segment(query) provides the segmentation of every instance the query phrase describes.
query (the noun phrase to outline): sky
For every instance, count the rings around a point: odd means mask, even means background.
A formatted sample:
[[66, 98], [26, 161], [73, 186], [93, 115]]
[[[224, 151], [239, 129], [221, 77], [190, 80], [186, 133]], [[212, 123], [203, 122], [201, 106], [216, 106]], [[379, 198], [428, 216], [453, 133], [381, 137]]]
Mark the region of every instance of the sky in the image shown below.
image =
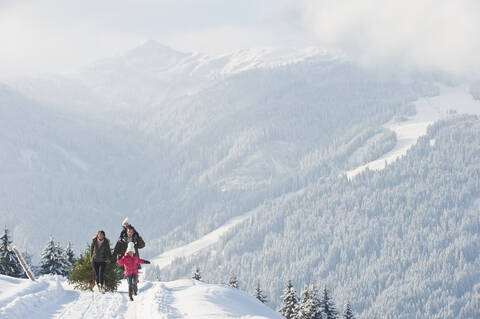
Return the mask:
[[381, 64], [440, 69], [449, 72], [466, 74], [480, 71], [480, 5], [480, 0], [405, 0], [401, 1], [369, 0], [243, 0], [239, 1], [227, 0], [84, 0], [80, 1], [58, 0], [0, 0], [0, 78], [47, 73], [69, 72], [100, 59], [119, 55], [149, 40], [154, 40], [181, 51], [194, 51], [216, 54], [254, 47], [306, 47], [333, 48], [342, 50], [351, 58], [366, 66], [377, 66]]

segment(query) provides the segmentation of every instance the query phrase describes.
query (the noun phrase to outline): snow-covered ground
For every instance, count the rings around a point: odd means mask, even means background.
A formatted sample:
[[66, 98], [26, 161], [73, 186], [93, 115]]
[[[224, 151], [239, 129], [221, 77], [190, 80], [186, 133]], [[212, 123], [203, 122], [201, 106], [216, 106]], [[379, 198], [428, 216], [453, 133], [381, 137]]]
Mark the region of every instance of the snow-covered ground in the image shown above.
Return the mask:
[[[261, 207], [260, 206], [242, 215], [232, 218], [220, 227], [196, 240], [182, 246], [164, 252], [156, 257], [150, 259], [151, 263], [159, 267], [160, 269], [169, 266], [176, 258], [187, 257], [194, 255], [207, 248], [210, 247], [220, 240], [221, 237], [234, 227], [253, 216], [260, 211]], [[305, 188], [301, 190], [287, 194], [282, 199], [290, 199], [295, 196], [299, 196], [305, 192]]]
[[428, 126], [441, 119], [446, 117], [450, 114], [473, 114], [480, 115], [480, 101], [473, 98], [467, 87], [461, 86], [456, 87], [442, 87], [438, 96], [421, 98], [414, 103], [416, 110], [416, 114], [405, 121], [399, 122], [392, 121], [386, 124], [385, 127], [395, 132], [397, 136], [397, 144], [391, 151], [386, 153], [379, 158], [368, 163], [346, 172], [347, 178], [352, 178], [364, 171], [367, 167], [371, 170], [380, 170], [385, 168], [385, 164], [392, 163], [400, 157], [406, 154], [407, 150], [417, 142], [418, 138], [426, 134]]
[[139, 294], [132, 303], [129, 299], [125, 280], [117, 292], [101, 294], [96, 291], [92, 292], [75, 291], [62, 277], [43, 276], [36, 283], [25, 279], [18, 279], [0, 275], [0, 318], [10, 319], [19, 318], [144, 318], [200, 318], [241, 318], [250, 319], [275, 318], [280, 319], [280, 315], [246, 293], [234, 288], [210, 284], [188, 279], [169, 282], [157, 282], [139, 281]]

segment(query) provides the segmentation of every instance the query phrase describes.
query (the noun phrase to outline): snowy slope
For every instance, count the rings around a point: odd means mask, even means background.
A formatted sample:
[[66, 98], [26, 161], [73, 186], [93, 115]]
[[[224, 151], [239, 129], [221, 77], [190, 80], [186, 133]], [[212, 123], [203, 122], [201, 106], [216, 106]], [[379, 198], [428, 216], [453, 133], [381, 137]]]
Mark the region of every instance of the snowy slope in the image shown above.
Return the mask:
[[[184, 245], [164, 252], [156, 257], [150, 258], [152, 263], [161, 269], [170, 265], [176, 258], [186, 258], [196, 254], [210, 247], [219, 241], [226, 234], [235, 227], [261, 211], [262, 207], [260, 206], [242, 215], [233, 218], [229, 220], [224, 224], [218, 228], [196, 240]], [[304, 193], [305, 189], [285, 195], [283, 199], [291, 199]]]
[[377, 159], [346, 172], [347, 178], [353, 178], [367, 168], [371, 170], [377, 170], [385, 168], [385, 163], [390, 164], [406, 153], [417, 141], [419, 137], [424, 136], [427, 132], [427, 127], [437, 121], [448, 116], [450, 114], [472, 114], [480, 115], [480, 101], [473, 98], [468, 88], [461, 86], [455, 87], [442, 87], [439, 95], [432, 97], [424, 97], [414, 102], [416, 110], [416, 114], [404, 121], [398, 122], [392, 120], [384, 126], [397, 134], [397, 144], [392, 150]]
[[247, 318], [252, 319], [281, 318], [281, 316], [246, 293], [236, 289], [219, 285], [208, 284], [193, 280], [181, 280], [170, 282], [153, 282], [141, 281], [139, 285], [139, 293], [133, 302], [128, 300], [128, 287], [124, 281], [117, 292], [104, 294], [76, 291], [61, 277], [43, 276], [36, 283], [25, 279], [17, 279], [4, 276], [0, 276], [0, 317], [5, 319], [28, 318], [163, 318], [175, 319], [188, 318], [225, 318]]

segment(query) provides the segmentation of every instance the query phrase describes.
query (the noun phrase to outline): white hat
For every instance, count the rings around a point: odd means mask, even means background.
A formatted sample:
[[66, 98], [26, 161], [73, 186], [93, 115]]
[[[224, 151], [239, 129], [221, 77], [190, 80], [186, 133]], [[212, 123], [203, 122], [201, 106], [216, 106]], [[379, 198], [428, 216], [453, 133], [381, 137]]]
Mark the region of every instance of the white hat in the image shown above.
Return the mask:
[[127, 253], [131, 251], [135, 253], [135, 249], [134, 244], [133, 242], [129, 242], [127, 248], [126, 253], [127, 251]]
[[128, 217], [127, 216], [124, 220], [123, 219], [122, 226], [126, 223], [128, 223]]

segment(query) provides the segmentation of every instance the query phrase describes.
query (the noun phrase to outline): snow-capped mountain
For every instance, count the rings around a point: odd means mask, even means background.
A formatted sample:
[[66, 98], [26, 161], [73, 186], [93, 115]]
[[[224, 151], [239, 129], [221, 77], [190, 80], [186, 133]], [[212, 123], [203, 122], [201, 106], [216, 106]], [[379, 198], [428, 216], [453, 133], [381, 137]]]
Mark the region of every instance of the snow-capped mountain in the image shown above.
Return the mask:
[[[322, 204], [317, 201], [318, 187], [340, 191], [347, 174], [354, 180], [377, 180], [370, 172], [399, 159], [427, 133], [427, 126], [444, 117], [476, 112], [475, 88], [426, 72], [374, 71], [357, 66], [339, 53], [316, 50], [247, 50], [217, 56], [179, 52], [154, 42], [147, 43], [121, 56], [99, 62], [71, 75], [17, 80], [0, 88], [0, 124], [7, 132], [0, 136], [3, 168], [0, 173], [4, 185], [0, 193], [2, 220], [12, 231], [16, 245], [37, 253], [52, 233], [61, 242], [72, 241], [79, 252], [99, 228], [104, 230], [113, 242], [119, 234], [121, 222], [126, 215], [148, 243], [143, 256], [158, 256], [158, 266], [174, 265], [161, 270], [172, 279], [184, 278], [196, 261], [213, 272], [211, 276], [224, 276], [236, 263], [253, 272], [238, 271], [249, 289], [259, 279], [269, 282], [268, 292], [277, 304], [284, 278], [267, 276], [276, 272], [294, 275], [293, 262], [278, 263], [268, 249], [270, 240], [295, 242], [290, 235], [295, 225], [304, 225], [296, 208], [299, 204], [314, 224], [352, 241], [357, 233], [345, 232], [335, 226], [335, 210], [341, 212], [352, 203], [339, 200], [326, 221], [313, 213]], [[355, 276], [357, 286], [370, 287], [375, 270], [367, 274], [352, 272], [338, 264], [344, 250], [323, 250], [327, 258], [315, 249], [304, 255], [304, 248], [295, 247], [299, 266], [306, 276], [296, 275], [299, 287], [316, 276], [329, 283], [342, 300], [357, 295], [345, 285]], [[355, 303], [359, 315], [375, 314], [389, 287], [379, 285], [368, 294], [369, 301], [360, 300]], [[301, 229], [305, 231], [297, 234], [299, 242], [307, 243], [309, 238], [317, 238], [320, 229]], [[361, 232], [366, 244], [382, 240], [373, 232]], [[343, 271], [342, 284], [333, 282], [333, 264]], [[377, 225], [387, 233], [396, 233], [394, 225], [385, 222]], [[398, 280], [412, 269], [401, 268], [392, 280]], [[366, 187], [365, 199], [376, 194], [376, 189]], [[449, 240], [456, 240], [462, 229], [455, 228]], [[381, 221], [386, 210], [378, 209], [375, 221]], [[390, 306], [401, 309], [407, 301], [395, 298], [399, 302]], [[412, 232], [423, 232], [414, 222]], [[460, 298], [456, 301], [464, 306], [468, 300]], [[270, 258], [251, 258], [253, 253]], [[462, 110], [466, 100], [472, 108]], [[469, 126], [459, 121], [451, 126]], [[441, 308], [430, 317], [446, 312]], [[351, 217], [353, 223], [366, 222]], [[397, 174], [406, 168], [399, 164]], [[275, 264], [274, 272], [265, 271]], [[237, 235], [238, 230], [250, 237]]]

